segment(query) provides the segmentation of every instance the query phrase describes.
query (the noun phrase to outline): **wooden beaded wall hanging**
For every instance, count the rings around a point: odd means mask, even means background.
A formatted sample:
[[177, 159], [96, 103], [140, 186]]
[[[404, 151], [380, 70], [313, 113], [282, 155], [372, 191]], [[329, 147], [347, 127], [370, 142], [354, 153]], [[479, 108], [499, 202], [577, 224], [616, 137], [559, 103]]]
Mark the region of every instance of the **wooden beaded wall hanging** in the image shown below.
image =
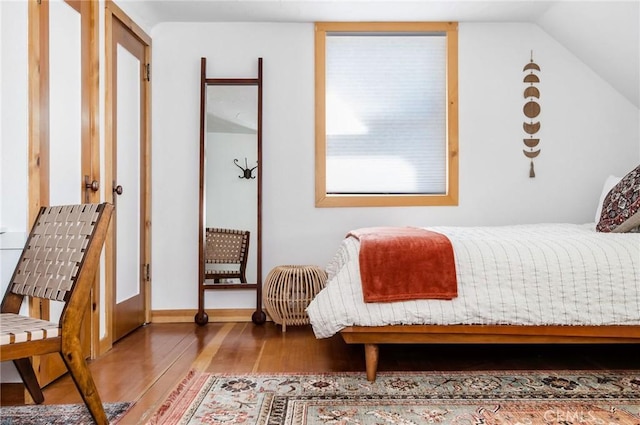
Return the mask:
[[529, 122], [525, 121], [523, 124], [523, 129], [530, 137], [522, 140], [528, 149], [523, 149], [524, 155], [530, 159], [530, 168], [529, 177], [535, 177], [535, 173], [533, 159], [539, 155], [540, 149], [536, 149], [540, 140], [539, 138], [534, 138], [534, 136], [540, 129], [540, 121], [534, 122], [534, 119], [540, 114], [541, 110], [540, 106], [538, 102], [540, 97], [540, 91], [535, 85], [540, 82], [538, 74], [541, 69], [533, 60], [533, 52], [531, 52], [531, 61], [524, 66], [523, 72], [528, 72], [523, 81], [527, 85], [523, 94], [526, 101], [523, 110], [525, 117], [529, 119]]

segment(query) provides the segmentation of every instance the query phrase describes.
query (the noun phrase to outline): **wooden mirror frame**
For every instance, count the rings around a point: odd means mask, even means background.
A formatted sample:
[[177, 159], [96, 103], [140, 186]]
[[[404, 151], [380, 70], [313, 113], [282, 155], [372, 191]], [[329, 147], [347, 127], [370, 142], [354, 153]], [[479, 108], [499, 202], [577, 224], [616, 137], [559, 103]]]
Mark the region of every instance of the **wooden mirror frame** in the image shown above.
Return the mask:
[[[206, 78], [206, 58], [201, 58], [201, 80], [200, 113], [199, 195], [199, 270], [198, 311], [194, 318], [195, 323], [202, 326], [208, 323], [208, 317], [204, 307], [205, 290], [232, 289], [256, 289], [256, 311], [252, 314], [251, 319], [255, 324], [263, 324], [266, 320], [266, 315], [262, 308], [262, 174], [262, 58], [258, 58], [258, 77], [238, 79], [232, 78]], [[257, 205], [256, 266], [256, 283], [241, 283], [209, 285], [205, 284], [205, 257], [204, 252], [206, 240], [205, 207], [205, 157], [206, 131], [205, 127], [207, 87], [211, 85], [257, 86], [258, 93], [257, 130]]]

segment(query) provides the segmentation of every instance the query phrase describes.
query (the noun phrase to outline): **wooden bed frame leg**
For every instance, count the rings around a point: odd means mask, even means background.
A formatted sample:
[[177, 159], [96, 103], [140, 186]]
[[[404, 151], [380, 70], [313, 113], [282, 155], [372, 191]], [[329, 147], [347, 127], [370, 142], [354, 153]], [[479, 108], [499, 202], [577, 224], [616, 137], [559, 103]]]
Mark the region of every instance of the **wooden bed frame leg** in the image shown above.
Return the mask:
[[371, 382], [375, 382], [378, 365], [379, 352], [379, 348], [378, 344], [372, 344], [368, 343], [364, 344], [366, 369], [367, 380]]

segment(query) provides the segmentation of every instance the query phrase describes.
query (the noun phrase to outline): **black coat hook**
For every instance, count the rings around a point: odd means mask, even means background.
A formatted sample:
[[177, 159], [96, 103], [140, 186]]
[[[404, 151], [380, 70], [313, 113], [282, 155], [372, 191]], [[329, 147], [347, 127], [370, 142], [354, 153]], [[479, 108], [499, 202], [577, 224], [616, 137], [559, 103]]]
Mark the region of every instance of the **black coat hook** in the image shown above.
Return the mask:
[[252, 175], [253, 171], [257, 168], [257, 164], [254, 168], [249, 168], [247, 164], [247, 159], [245, 156], [245, 167], [240, 166], [238, 163], [238, 159], [234, 159], [234, 164], [238, 167], [243, 171], [243, 175], [240, 175], [239, 178], [251, 179], [255, 179], [256, 177]]

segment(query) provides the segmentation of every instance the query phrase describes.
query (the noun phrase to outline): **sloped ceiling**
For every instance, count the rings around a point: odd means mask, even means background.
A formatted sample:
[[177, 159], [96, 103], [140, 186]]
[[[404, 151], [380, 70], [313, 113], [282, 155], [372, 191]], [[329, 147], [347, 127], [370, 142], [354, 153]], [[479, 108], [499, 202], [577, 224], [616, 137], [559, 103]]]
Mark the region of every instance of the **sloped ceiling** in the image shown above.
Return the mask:
[[586, 64], [638, 108], [640, 107], [640, 1], [612, 2], [575, 2], [569, 1], [556, 3], [540, 17], [535, 22]]
[[119, 5], [146, 29], [163, 22], [289, 22], [338, 21], [356, 20], [361, 21], [417, 21], [502, 22], [530, 22], [538, 25], [592, 69], [640, 110], [640, 0], [612, 1], [547, 1], [525, 0], [497, 1], [474, 0], [462, 1], [413, 0], [409, 1], [374, 0], [328, 1], [306, 0], [116, 0]]

